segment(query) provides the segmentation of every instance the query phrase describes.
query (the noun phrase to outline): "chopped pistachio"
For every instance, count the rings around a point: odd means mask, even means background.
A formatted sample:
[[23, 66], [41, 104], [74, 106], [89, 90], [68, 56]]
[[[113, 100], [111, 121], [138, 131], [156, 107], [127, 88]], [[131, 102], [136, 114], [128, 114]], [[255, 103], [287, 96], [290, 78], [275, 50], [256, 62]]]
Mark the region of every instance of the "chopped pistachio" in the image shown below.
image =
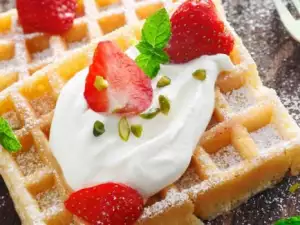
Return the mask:
[[94, 136], [97, 137], [101, 135], [105, 132], [105, 127], [103, 123], [97, 120], [94, 124], [93, 131]]
[[195, 79], [203, 81], [206, 79], [206, 70], [202, 69], [199, 69], [197, 70], [192, 74]]
[[94, 84], [95, 88], [99, 91], [101, 91], [107, 88], [108, 86], [108, 82], [101, 76], [96, 76], [96, 78]]
[[157, 84], [157, 87], [160, 88], [167, 86], [171, 84], [171, 79], [170, 78], [166, 76], [162, 76], [159, 80]]
[[127, 141], [129, 140], [130, 132], [130, 127], [128, 121], [126, 117], [122, 117], [120, 120], [118, 125], [119, 135], [123, 141]]
[[163, 95], [160, 95], [159, 97], [159, 101], [160, 109], [163, 114], [168, 115], [169, 112], [171, 107], [169, 99]]
[[300, 183], [297, 183], [293, 184], [291, 187], [290, 185], [289, 191], [294, 194], [300, 187]]
[[131, 131], [137, 138], [141, 137], [143, 130], [143, 129], [142, 125], [137, 124], [135, 125], [131, 125]]
[[156, 115], [160, 113], [161, 110], [158, 108], [152, 108], [154, 109], [150, 109], [148, 112], [141, 114], [140, 113], [140, 117], [144, 119], [153, 119]]

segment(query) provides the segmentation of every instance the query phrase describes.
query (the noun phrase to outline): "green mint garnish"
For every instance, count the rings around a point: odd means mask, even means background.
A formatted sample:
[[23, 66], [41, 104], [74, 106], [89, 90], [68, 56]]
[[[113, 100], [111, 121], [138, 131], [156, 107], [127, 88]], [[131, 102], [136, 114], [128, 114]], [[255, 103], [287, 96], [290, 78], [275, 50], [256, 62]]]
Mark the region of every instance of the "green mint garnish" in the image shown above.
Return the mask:
[[9, 124], [6, 120], [1, 117], [0, 118], [0, 143], [3, 147], [5, 149], [10, 152], [16, 152], [20, 150], [22, 146], [13, 132], [13, 131]]
[[93, 132], [94, 136], [97, 137], [101, 135], [105, 132], [105, 127], [103, 123], [99, 121], [97, 121], [94, 123]]
[[167, 13], [166, 9], [161, 9], [153, 15], [147, 19], [143, 27], [142, 32], [142, 39], [140, 43], [135, 47], [139, 50], [141, 54], [136, 58], [136, 62], [141, 69], [152, 79], [156, 76], [160, 68], [160, 64], [167, 63], [169, 59], [168, 55], [164, 52], [164, 48], [165, 48], [171, 36], [171, 25], [168, 13]]
[[157, 84], [157, 87], [160, 88], [167, 86], [171, 84], [171, 79], [170, 78], [166, 76], [162, 76], [159, 80]]
[[102, 91], [102, 90], [107, 88], [108, 86], [108, 82], [101, 76], [96, 76], [94, 84], [94, 86], [98, 91]]
[[135, 136], [138, 138], [141, 137], [143, 130], [143, 129], [142, 125], [137, 124], [135, 125], [131, 125], [131, 131], [134, 135]]
[[122, 117], [120, 120], [118, 125], [119, 135], [122, 140], [127, 142], [129, 140], [130, 132], [130, 127], [128, 121], [126, 117]]
[[171, 107], [169, 99], [163, 95], [160, 95], [159, 98], [160, 111], [165, 115], [168, 115], [169, 112]]
[[199, 69], [197, 70], [192, 74], [195, 79], [203, 81], [206, 79], [206, 71], [203, 69]]
[[292, 217], [284, 219], [279, 220], [273, 224], [276, 225], [299, 225], [300, 223], [300, 216], [294, 216], [296, 217]]
[[289, 189], [289, 190], [293, 195], [300, 187], [300, 183], [296, 183], [292, 185], [291, 185]]

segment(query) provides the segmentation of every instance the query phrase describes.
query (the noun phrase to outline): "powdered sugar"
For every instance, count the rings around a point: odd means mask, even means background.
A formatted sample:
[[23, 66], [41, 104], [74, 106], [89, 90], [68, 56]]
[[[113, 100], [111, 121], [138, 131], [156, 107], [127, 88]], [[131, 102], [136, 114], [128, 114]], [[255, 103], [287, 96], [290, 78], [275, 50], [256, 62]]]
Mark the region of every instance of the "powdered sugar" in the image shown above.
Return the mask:
[[227, 101], [229, 105], [231, 110], [235, 113], [239, 112], [246, 109], [255, 103], [255, 99], [254, 98], [247, 87], [240, 87], [242, 88], [238, 89], [232, 91], [225, 94], [225, 98]]
[[268, 150], [271, 147], [273, 147], [281, 143], [282, 143], [283, 140], [280, 135], [275, 128], [271, 125], [268, 125], [255, 131], [250, 133], [251, 138], [253, 139], [257, 146], [259, 150], [263, 152], [264, 151]]
[[218, 167], [223, 170], [235, 165], [242, 161], [242, 158], [235, 148], [231, 145], [229, 145], [227, 146], [222, 148], [215, 153], [211, 155], [212, 160], [213, 160]]

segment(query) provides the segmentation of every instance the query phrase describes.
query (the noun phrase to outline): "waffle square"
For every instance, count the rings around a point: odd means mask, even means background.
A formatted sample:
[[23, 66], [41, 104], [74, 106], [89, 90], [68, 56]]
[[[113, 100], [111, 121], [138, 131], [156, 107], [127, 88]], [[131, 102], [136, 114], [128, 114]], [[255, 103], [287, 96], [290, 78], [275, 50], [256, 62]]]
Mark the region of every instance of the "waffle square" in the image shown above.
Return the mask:
[[[235, 207], [257, 193], [277, 183], [289, 172], [294, 176], [300, 172], [300, 129], [293, 120], [282, 104], [274, 91], [263, 86], [257, 72], [256, 65], [238, 37], [226, 21], [220, 2], [216, 0], [220, 15], [235, 38], [235, 47], [230, 57], [236, 66], [234, 71], [220, 74], [216, 86], [216, 101], [214, 113], [206, 131], [200, 139], [188, 169], [178, 181], [153, 196], [147, 201], [144, 213], [137, 224], [142, 225], [154, 225], [158, 224], [171, 225], [177, 224], [184, 225], [202, 224], [196, 216], [202, 219], [210, 219]], [[77, 48], [70, 53], [55, 59], [53, 63], [34, 73], [31, 77], [15, 84], [0, 93], [0, 115], [7, 119], [22, 143], [23, 149], [19, 153], [11, 154], [2, 149], [0, 153], [0, 163], [1, 173], [7, 185], [23, 224], [84, 224], [77, 218], [72, 216], [63, 206], [63, 202], [67, 197], [71, 190], [65, 182], [62, 172], [51, 152], [48, 141], [53, 112], [59, 94], [65, 83], [77, 73], [90, 64], [96, 44], [101, 40], [108, 39], [115, 41], [124, 51], [132, 45], [132, 40], [140, 38], [141, 23], [130, 25], [94, 40], [86, 46]], [[113, 3], [117, 5], [121, 2], [117, 0], [97, 1], [102, 8]], [[177, 7], [169, 2], [165, 4], [170, 9]]]

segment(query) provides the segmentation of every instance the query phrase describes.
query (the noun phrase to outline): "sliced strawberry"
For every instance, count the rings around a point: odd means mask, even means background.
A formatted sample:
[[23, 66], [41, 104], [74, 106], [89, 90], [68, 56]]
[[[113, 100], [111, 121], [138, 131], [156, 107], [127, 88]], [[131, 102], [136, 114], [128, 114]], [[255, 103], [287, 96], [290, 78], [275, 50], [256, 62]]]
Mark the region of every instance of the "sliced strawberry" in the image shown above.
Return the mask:
[[143, 211], [143, 199], [139, 193], [135, 190], [127, 186], [119, 184], [113, 183], [105, 183], [97, 186], [80, 190], [71, 194], [69, 198], [65, 202], [65, 207], [73, 214], [94, 225], [98, 224], [107, 225], [133, 225], [138, 219], [141, 215]]
[[19, 17], [19, 21], [23, 28], [24, 32], [28, 33], [37, 32], [44, 32], [52, 34], [60, 34], [68, 30], [72, 27], [75, 16], [76, 10], [76, 0], [17, 0], [16, 3], [17, 8]]
[[[145, 74], [136, 64], [136, 63], [121, 51], [116, 45], [109, 41], [99, 43], [95, 52], [92, 65], [90, 66], [88, 76], [87, 75], [84, 95], [90, 108], [97, 112], [116, 112], [123, 115], [136, 115], [146, 110], [151, 105], [153, 94], [153, 90], [151, 84], [151, 80]], [[95, 85], [96, 76], [100, 76], [108, 82], [108, 88], [101, 90], [97, 89]]]
[[171, 18], [172, 30], [172, 35], [166, 50], [172, 62], [177, 63], [183, 63], [199, 57], [203, 55], [211, 55], [221, 53], [228, 54], [232, 51], [234, 44], [234, 39], [230, 34], [226, 32], [224, 24], [218, 17], [217, 10], [212, 0], [188, 0], [181, 5], [176, 11]]

